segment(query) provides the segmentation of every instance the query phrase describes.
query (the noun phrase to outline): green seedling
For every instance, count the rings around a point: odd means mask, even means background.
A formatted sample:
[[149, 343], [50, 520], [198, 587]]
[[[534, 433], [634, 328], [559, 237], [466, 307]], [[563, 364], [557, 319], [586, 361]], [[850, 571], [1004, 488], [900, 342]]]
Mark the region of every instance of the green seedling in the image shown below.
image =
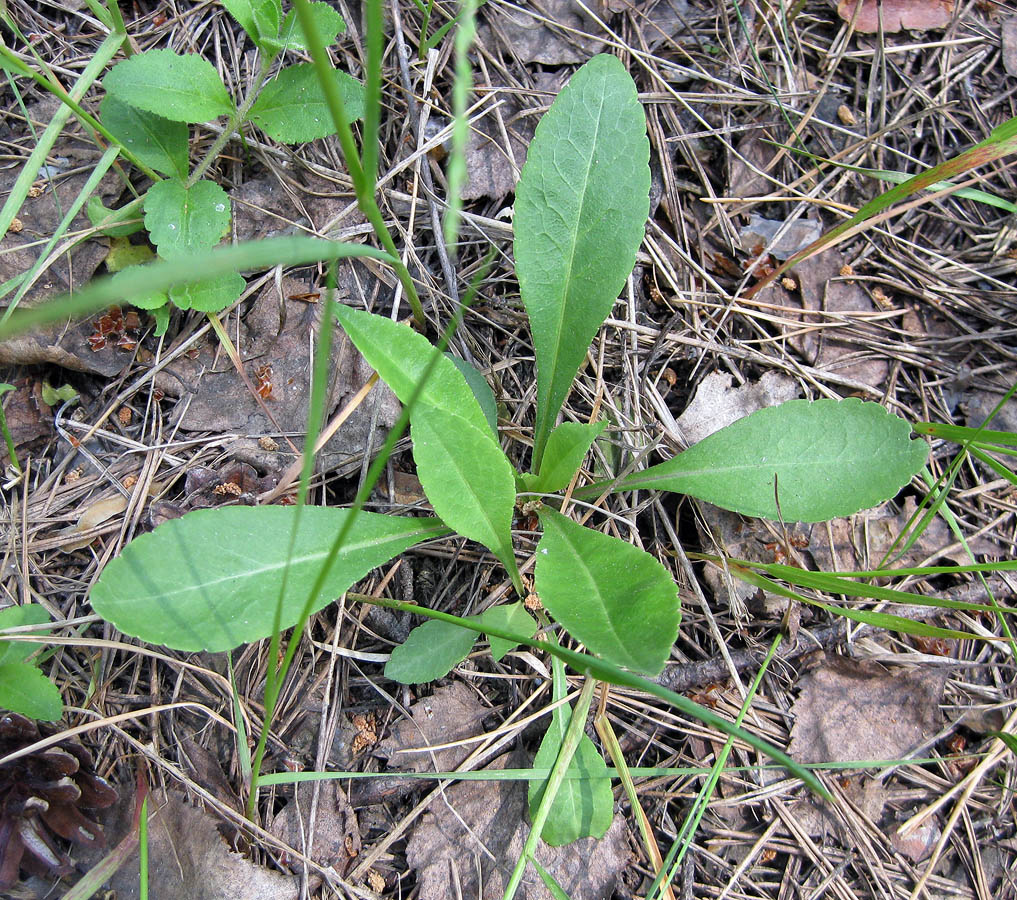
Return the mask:
[[[37, 719], [55, 722], [61, 718], [63, 711], [62, 699], [58, 687], [42, 673], [33, 657], [39, 645], [33, 642], [17, 639], [18, 632], [6, 633], [8, 629], [19, 629], [29, 626], [38, 626], [50, 622], [50, 616], [42, 606], [37, 604], [25, 604], [0, 610], [0, 707]], [[32, 633], [41, 633], [37, 628]]]
[[[554, 493], [571, 483], [605, 425], [556, 422], [588, 346], [631, 272], [649, 208], [648, 140], [635, 85], [617, 58], [599, 55], [578, 71], [539, 124], [523, 170], [515, 210], [517, 272], [536, 352], [538, 386], [531, 472], [519, 472], [506, 454], [476, 392], [460, 367], [419, 333], [386, 317], [339, 306], [335, 315], [348, 336], [407, 408], [417, 472], [436, 517], [404, 519], [332, 508], [238, 507], [195, 511], [135, 539], [104, 571], [90, 594], [94, 609], [126, 634], [179, 649], [224, 651], [302, 623], [373, 568], [421, 542], [455, 533], [488, 547], [521, 597], [526, 593], [512, 536], [513, 517], [521, 503], [535, 503], [543, 534], [537, 546], [533, 586], [546, 611], [587, 653], [534, 637], [538, 626], [518, 600], [466, 618], [382, 600], [429, 617], [392, 655], [385, 673], [404, 683], [430, 681], [449, 672], [485, 633], [495, 659], [519, 644], [546, 650], [561, 664], [600, 680], [637, 687], [768, 753], [816, 787], [815, 778], [754, 735], [644, 678], [662, 671], [677, 636], [680, 614], [676, 585], [666, 567], [639, 547], [574, 522]], [[685, 493], [751, 515], [811, 522], [852, 513], [893, 496], [925, 464], [927, 445], [911, 438], [911, 427], [876, 404], [850, 400], [792, 401], [746, 418], [663, 463], [578, 489], [573, 496], [595, 498], [612, 491], [659, 490]], [[570, 808], [540, 835], [555, 844], [602, 832], [610, 820], [611, 794], [602, 778], [569, 779]], [[541, 745], [540, 760], [556, 760], [568, 730], [569, 710], [562, 708]], [[569, 765], [598, 766], [581, 738]], [[537, 786], [532, 799], [538, 809], [543, 793]]]
[[[166, 176], [123, 210], [109, 211], [94, 197], [87, 208], [93, 224], [120, 238], [144, 226], [159, 258], [184, 266], [191, 258], [217, 245], [229, 230], [231, 218], [230, 198], [219, 184], [201, 177], [228, 141], [248, 121], [274, 139], [289, 144], [311, 141], [336, 133], [324, 91], [311, 62], [284, 66], [271, 78], [275, 63], [286, 50], [307, 50], [308, 42], [294, 10], [283, 18], [280, 0], [229, 0], [224, 5], [259, 49], [261, 62], [252, 90], [243, 98], [232, 97], [213, 66], [200, 56], [161, 49], [140, 52], [116, 64], [102, 81], [106, 94], [100, 106], [101, 122], [116, 141], [147, 169]], [[130, 296], [132, 304], [155, 315], [158, 335], [166, 332], [170, 306], [215, 314], [238, 299], [247, 283], [235, 270], [216, 276]], [[189, 155], [189, 125], [226, 118], [225, 128], [201, 162], [191, 171]], [[353, 120], [364, 115], [364, 87], [346, 73], [332, 71], [330, 77], [341, 96], [346, 116]], [[308, 4], [315, 26], [329, 45], [346, 29], [342, 18], [325, 2]], [[113, 281], [126, 278], [132, 267], [119, 267]]]

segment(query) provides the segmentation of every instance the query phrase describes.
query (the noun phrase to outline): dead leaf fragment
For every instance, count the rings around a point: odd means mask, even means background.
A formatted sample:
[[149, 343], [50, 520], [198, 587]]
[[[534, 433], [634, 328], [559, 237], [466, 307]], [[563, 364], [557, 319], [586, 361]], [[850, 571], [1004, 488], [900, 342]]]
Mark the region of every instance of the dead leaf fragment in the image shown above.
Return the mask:
[[904, 30], [916, 30], [921, 31], [946, 28], [952, 20], [954, 9], [954, 0], [839, 0], [836, 13], [849, 24], [854, 20], [854, 29], [861, 33], [876, 33], [879, 29], [881, 8], [883, 33], [894, 33]]
[[[432, 803], [411, 834], [407, 847], [407, 862], [418, 872], [419, 900], [443, 900], [458, 896], [494, 900], [501, 897], [509, 874], [504, 861], [518, 859], [530, 828], [526, 820], [526, 785], [519, 781], [462, 782], [444, 790], [444, 796]], [[551, 873], [569, 896], [586, 900], [605, 900], [612, 895], [621, 872], [631, 863], [623, 819], [617, 815], [605, 836], [599, 840], [587, 838], [558, 849], [539, 843], [535, 858]], [[551, 894], [531, 867], [516, 895], [521, 900], [551, 900]], [[488, 770], [524, 767], [527, 761], [522, 753], [509, 753], [495, 759]]]
[[1004, 69], [1010, 76], [1017, 76], [1017, 16], [1011, 16], [1001, 23], [1001, 55]]
[[489, 24], [481, 27], [481, 43], [489, 43], [490, 29], [500, 36], [505, 47], [522, 63], [535, 62], [550, 65], [584, 62], [603, 48], [603, 41], [591, 36], [601, 32], [601, 28], [590, 14], [602, 20], [609, 11], [601, 0], [593, 0], [585, 4], [571, 0], [543, 0], [537, 3], [525, 4], [527, 8], [488, 4], [484, 8]]
[[[297, 879], [257, 864], [230, 849], [217, 830], [217, 819], [206, 811], [188, 805], [181, 794], [153, 791], [149, 798], [149, 900], [222, 900], [225, 896], [235, 900], [295, 900], [300, 895]], [[139, 897], [139, 859], [136, 851], [106, 884], [119, 900], [134, 900]], [[115, 846], [130, 830], [134, 798], [123, 798], [104, 825], [110, 846]], [[98, 862], [101, 852], [90, 864]]]
[[390, 735], [377, 746], [375, 754], [387, 759], [390, 767], [407, 771], [421, 772], [454, 770], [471, 752], [471, 745], [457, 746], [431, 751], [425, 749], [432, 746], [448, 744], [478, 735], [482, 730], [482, 719], [492, 711], [479, 701], [475, 692], [459, 681], [439, 688], [431, 696], [418, 701], [410, 707], [411, 719], [401, 719], [392, 729]]
[[[16, 389], [0, 397], [6, 421], [16, 449], [19, 450], [49, 437], [53, 434], [52, 411], [42, 399], [41, 383], [29, 378], [22, 378], [15, 382]], [[0, 441], [0, 461], [8, 460], [6, 442]]]
[[356, 816], [339, 782], [335, 780], [327, 780], [319, 783], [319, 793], [312, 826], [311, 818], [314, 784], [306, 782], [298, 784], [294, 796], [272, 821], [269, 830], [292, 847], [304, 850], [305, 854], [321, 866], [334, 868], [340, 875], [344, 874], [361, 849], [361, 837]]
[[[271, 370], [271, 395], [262, 398], [276, 421], [270, 420], [233, 366], [217, 358], [217, 345], [211, 341], [201, 345], [193, 360], [181, 355], [157, 377], [157, 385], [171, 396], [188, 396], [179, 425], [183, 430], [236, 433], [239, 437], [231, 447], [234, 458], [266, 471], [281, 470], [293, 456], [262, 448], [257, 437], [278, 432], [301, 434], [305, 430], [311, 373], [311, 349], [323, 309], [321, 304], [292, 303], [284, 298], [306, 287], [306, 282], [284, 276], [281, 294], [273, 282], [265, 286], [241, 319], [239, 349], [248, 366], [248, 378], [256, 385], [259, 371], [265, 376]], [[316, 457], [322, 471], [357, 469], [374, 424], [379, 428], [391, 427], [398, 415], [399, 404], [387, 386], [378, 383]], [[344, 334], [337, 337], [332, 359], [329, 414], [335, 411], [363, 386], [373, 372]], [[345, 265], [337, 273], [341, 288], [347, 296], [360, 297], [359, 292], [376, 280], [364, 267]], [[280, 302], [285, 303], [286, 317], [280, 331]], [[379, 447], [384, 437], [375, 435], [372, 446]]]
[[788, 752], [795, 761], [805, 763], [890, 760], [900, 758], [937, 732], [943, 723], [940, 702], [949, 672], [942, 668], [888, 669], [871, 661], [861, 661], [833, 655], [801, 678], [799, 696], [792, 709], [795, 720]]
[[798, 397], [801, 391], [795, 380], [778, 372], [768, 371], [756, 382], [749, 382], [732, 388], [733, 376], [726, 373], [714, 372], [705, 376], [700, 383], [693, 398], [677, 420], [683, 435], [691, 444], [697, 443], [716, 431], [762, 408], [773, 406]]

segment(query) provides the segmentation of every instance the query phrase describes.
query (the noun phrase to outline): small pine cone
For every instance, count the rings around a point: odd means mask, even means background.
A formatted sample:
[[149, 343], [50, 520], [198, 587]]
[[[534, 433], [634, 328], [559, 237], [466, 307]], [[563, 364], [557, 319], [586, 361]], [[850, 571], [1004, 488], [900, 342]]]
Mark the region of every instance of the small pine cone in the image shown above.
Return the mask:
[[[73, 870], [70, 859], [60, 848], [59, 837], [79, 844], [105, 846], [101, 828], [81, 811], [106, 808], [117, 800], [117, 791], [93, 772], [93, 758], [79, 742], [68, 740], [0, 765], [0, 891], [10, 889], [19, 879], [19, 870], [43, 876], [65, 876]], [[4, 712], [0, 716], [0, 759], [58, 731], [14, 713]]]

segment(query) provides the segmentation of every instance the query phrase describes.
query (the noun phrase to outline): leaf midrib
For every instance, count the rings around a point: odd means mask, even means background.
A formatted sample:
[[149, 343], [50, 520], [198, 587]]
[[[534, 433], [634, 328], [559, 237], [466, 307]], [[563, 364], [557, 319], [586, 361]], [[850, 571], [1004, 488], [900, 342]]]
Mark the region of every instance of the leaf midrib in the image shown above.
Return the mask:
[[[541, 417], [540, 434], [548, 432], [550, 420], [557, 414], [557, 410], [551, 411], [551, 395], [555, 389], [555, 382], [560, 365], [560, 351], [570, 283], [575, 265], [576, 251], [578, 244], [578, 237], [589, 192], [589, 176], [592, 168], [602, 121], [607, 86], [606, 79], [602, 78], [604, 87], [599, 96], [599, 107], [592, 138], [589, 148], [588, 160], [582, 183], [583, 187], [579, 211], [576, 220], [575, 228], [571, 232], [571, 243], [566, 274], [562, 284], [563, 290], [559, 316], [556, 324], [552, 371], [549, 375], [549, 391], [548, 402]], [[546, 448], [546, 438], [542, 444]]]

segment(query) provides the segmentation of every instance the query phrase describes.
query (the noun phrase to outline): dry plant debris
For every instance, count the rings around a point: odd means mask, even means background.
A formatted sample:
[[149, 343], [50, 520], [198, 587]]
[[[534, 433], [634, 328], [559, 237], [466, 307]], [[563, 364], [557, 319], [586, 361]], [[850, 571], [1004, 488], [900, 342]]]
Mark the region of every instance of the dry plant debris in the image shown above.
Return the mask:
[[[149, 797], [149, 899], [154, 900], [177, 900], [186, 896], [190, 900], [222, 900], [225, 896], [242, 900], [296, 900], [300, 893], [298, 879], [254, 862], [230, 847], [218, 830], [219, 818], [203, 809], [190, 805], [182, 793], [154, 791]], [[136, 853], [120, 867], [108, 884], [119, 899], [134, 900], [139, 896], [138, 857]], [[112, 844], [131, 829], [132, 800], [119, 803], [106, 827]]]
[[841, 18], [850, 23], [861, 33], [875, 33], [881, 29], [886, 33], [894, 33], [905, 29], [920, 31], [945, 28], [951, 23], [954, 10], [954, 0], [839, 0], [837, 11]]
[[[1001, 3], [882, 2], [882, 33], [872, 3], [847, 1], [807, 0], [778, 24], [772, 5], [646, 0], [487, 2], [480, 11], [464, 243], [452, 267], [432, 227], [444, 212], [445, 163], [424, 146], [450, 122], [451, 40], [416, 59], [422, 21], [416, 4], [402, 0], [387, 26], [381, 145], [382, 203], [437, 329], [445, 325], [491, 244], [500, 252], [452, 347], [492, 380], [504, 443], [521, 454], [531, 425], [533, 358], [509, 254], [512, 228], [504, 216], [533, 126], [573, 68], [602, 48], [620, 57], [637, 81], [649, 125], [655, 201], [635, 274], [598, 337], [564, 414], [582, 423], [596, 410], [612, 427], [589, 464], [596, 478], [616, 472], [643, 451], [651, 463], [752, 409], [791, 396], [862, 396], [912, 419], [978, 426], [1013, 383], [1016, 256], [1009, 213], [957, 194], [915, 205], [798, 267], [783, 283], [748, 301], [743, 291], [790, 249], [839, 222], [886, 186], [875, 179], [815, 161], [778, 144], [864, 168], [912, 174], [979, 140], [1016, 112], [1017, 21]], [[87, 741], [100, 770], [121, 786], [134, 782], [140, 744], [158, 777], [184, 780], [223, 804], [217, 812], [195, 809], [174, 792], [154, 797], [152, 888], [174, 896], [298, 896], [298, 880], [261, 864], [276, 857], [269, 835], [244, 833], [251, 859], [233, 852], [216, 830], [244, 790], [230, 719], [234, 700], [222, 655], [151, 654], [88, 621], [87, 588], [131, 536], [189, 507], [254, 501], [289, 462], [305, 428], [308, 342], [325, 273], [310, 267], [248, 283], [247, 297], [223, 320], [277, 429], [194, 314], [176, 316], [161, 343], [146, 312], [119, 330], [114, 312], [0, 344], [0, 379], [20, 386], [1, 400], [32, 476], [0, 499], [0, 606], [42, 596], [56, 621], [58, 646], [46, 666], [69, 704], [127, 720], [96, 729]], [[801, 797], [762, 793], [754, 771], [726, 773], [687, 854], [684, 896], [909, 898], [944, 821], [937, 816], [903, 839], [896, 826], [962, 779], [966, 752], [980, 753], [1016, 694], [1006, 642], [955, 641], [948, 667], [928, 662], [943, 646], [868, 628], [859, 632], [802, 607], [798, 642], [819, 636], [834, 662], [799, 677], [795, 655], [781, 656], [763, 680], [750, 727], [811, 759], [898, 756], [942, 732], [922, 753], [938, 760], [828, 780], [836, 800], [812, 816]], [[321, 766], [351, 711], [374, 710], [363, 751], [330, 763], [356, 768], [454, 769], [475, 744], [460, 744], [522, 706], [549, 676], [541, 654], [470, 658], [468, 676], [407, 697], [382, 676], [382, 663], [409, 624], [347, 605], [323, 610], [308, 627], [271, 741], [272, 759]], [[710, 682], [689, 681], [698, 699], [733, 717], [787, 606], [711, 565], [684, 558], [694, 551], [824, 570], [864, 568], [878, 563], [921, 499], [918, 485], [892, 504], [823, 526], [754, 522], [685, 501], [614, 497], [604, 503], [613, 527], [675, 570], [686, 614], [667, 675], [711, 671]], [[337, 793], [330, 849], [305, 862], [323, 878], [311, 896], [488, 896], [503, 880], [523, 835], [525, 790], [520, 783], [472, 782], [446, 787], [422, 817], [400, 829], [421, 789], [380, 791], [356, 807], [363, 881], [336, 887], [353, 824]], [[213, 167], [232, 198], [237, 239], [301, 232], [363, 241], [367, 231], [332, 140], [288, 149], [249, 134]], [[1017, 836], [1009, 791], [1016, 765], [1011, 755], [965, 801], [964, 816], [927, 883], [927, 896], [977, 900], [1013, 897]], [[414, 554], [359, 587], [459, 614], [481, 608], [500, 587], [501, 570], [471, 544], [445, 543]], [[249, 80], [249, 43], [219, 4], [138, 4], [120, 4], [138, 44], [205, 54], [233, 89]], [[0, 282], [33, 265], [95, 162], [91, 139], [72, 122], [0, 249]], [[630, 766], [708, 765], [724, 741], [645, 697], [614, 690], [606, 706]], [[628, 803], [619, 793], [614, 826], [599, 846], [539, 857], [574, 897], [643, 896], [652, 876], [625, 831]], [[978, 559], [1014, 559], [1013, 486], [972, 460], [960, 469], [950, 503], [959, 527]], [[395, 408], [378, 390], [318, 463], [313, 503], [347, 503]], [[6, 7], [58, 72], [79, 71], [103, 38], [81, 7], [9, 0]], [[31, 304], [99, 273], [109, 248], [78, 215], [27, 296]], [[640, 799], [662, 848], [674, 838], [702, 780], [664, 775], [636, 780]], [[260, 725], [267, 646], [253, 645], [233, 655], [239, 702], [255, 729]], [[394, 292], [385, 270], [358, 265], [340, 273], [342, 301], [387, 312]], [[18, 98], [4, 89], [5, 195], [35, 143]], [[968, 561], [949, 526], [937, 518], [897, 564]], [[421, 499], [406, 457], [398, 454], [372, 501], [380, 511]], [[985, 588], [967, 575], [914, 579], [910, 591], [985, 603]], [[38, 402], [41, 383], [74, 384], [81, 410], [53, 431], [53, 410]], [[834, 670], [847, 633], [856, 647], [902, 669], [847, 675]], [[363, 24], [351, 6], [350, 31], [336, 49], [340, 67], [363, 72]], [[368, 375], [340, 350], [330, 415]], [[57, 104], [18, 82], [37, 135], [50, 122]], [[1003, 164], [980, 171], [980, 188], [1012, 200], [1013, 172]], [[939, 624], [1001, 637], [996, 618], [958, 612]], [[1014, 606], [1015, 582], [1005, 571], [988, 580], [996, 600]], [[515, 739], [524, 752], [495, 764], [522, 766], [540, 736], [528, 730]], [[934, 441], [930, 470], [938, 477], [950, 464], [953, 447]], [[103, 179], [100, 195], [108, 207], [127, 196], [120, 178]], [[136, 897], [136, 860], [109, 887]], [[437, 2], [428, 33], [448, 21], [451, 5]], [[259, 821], [291, 822], [265, 799]], [[1012, 402], [991, 427], [1017, 429]], [[194, 154], [215, 136], [195, 127]], [[530, 870], [526, 896], [547, 896]], [[60, 846], [79, 867], [89, 864], [72, 845]], [[410, 754], [407, 749], [451, 743], [453, 748]], [[732, 763], [759, 762], [736, 746]]]
[[[412, 833], [406, 850], [408, 863], [419, 873], [421, 900], [444, 900], [462, 891], [462, 895], [494, 900], [502, 896], [510, 870], [505, 862], [519, 857], [528, 832], [525, 817], [527, 803], [525, 782], [514, 781], [465, 782], [448, 788], [433, 802]], [[622, 873], [631, 861], [623, 820], [616, 816], [606, 835], [600, 840], [587, 838], [565, 847], [554, 848], [541, 844], [536, 855], [538, 860], [571, 897], [587, 900], [609, 900]], [[531, 867], [517, 896], [530, 900], [551, 900], [552, 896]], [[527, 758], [518, 754], [506, 754], [495, 759], [486, 770], [524, 766]]]
[[877, 663], [833, 655], [802, 676], [799, 682], [799, 696], [792, 710], [795, 720], [788, 752], [797, 760], [810, 763], [889, 760], [901, 758], [916, 749], [939, 730], [943, 721], [940, 704], [948, 673], [945, 669], [890, 670]]

